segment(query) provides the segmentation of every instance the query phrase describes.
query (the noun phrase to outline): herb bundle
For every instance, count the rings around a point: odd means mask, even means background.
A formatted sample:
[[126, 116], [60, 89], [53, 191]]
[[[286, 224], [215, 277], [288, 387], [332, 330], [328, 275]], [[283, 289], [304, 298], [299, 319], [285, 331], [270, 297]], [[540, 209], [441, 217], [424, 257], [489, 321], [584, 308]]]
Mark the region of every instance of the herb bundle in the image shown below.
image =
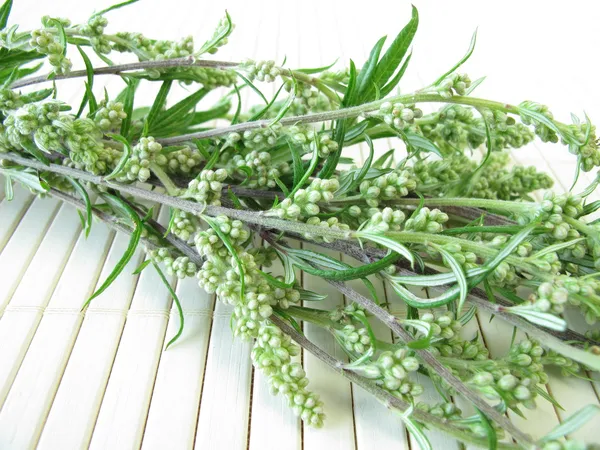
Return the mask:
[[[309, 426], [322, 427], [325, 407], [308, 385], [308, 379], [296, 357], [304, 348], [395, 411], [422, 448], [431, 448], [425, 430], [439, 429], [467, 443], [490, 448], [592, 449], [590, 445], [562, 440], [600, 408], [586, 406], [538, 442], [511, 422], [504, 412], [536, 407], [536, 401], [556, 401], [541, 388], [548, 380], [548, 367], [559, 367], [564, 376], [586, 376], [586, 371], [600, 371], [600, 334], [597, 328], [583, 334], [571, 329], [563, 316], [565, 309], [577, 310], [591, 326], [600, 318], [600, 223], [592, 218], [600, 202], [586, 202], [600, 178], [581, 192], [553, 193], [552, 178], [532, 167], [511, 166], [508, 151], [526, 146], [535, 139], [565, 145], [578, 161], [578, 171], [592, 171], [600, 164], [595, 128], [586, 116], [567, 124], [556, 121], [547, 106], [527, 100], [516, 106], [471, 95], [480, 82], [457, 72], [474, 51], [475, 35], [465, 57], [430, 85], [409, 94], [395, 94], [410, 61], [410, 46], [418, 25], [417, 11], [384, 52], [385, 37], [377, 42], [366, 62], [333, 72], [332, 66], [292, 70], [284, 62], [244, 60], [232, 63], [205, 58], [225, 44], [234, 27], [228, 14], [199, 48], [190, 37], [177, 41], [158, 40], [130, 32], [107, 33], [107, 13], [133, 2], [127, 1], [92, 15], [85, 24], [72, 24], [68, 19], [43, 17], [41, 29], [29, 31], [7, 26], [12, 0], [0, 7], [0, 172], [5, 178], [8, 199], [16, 181], [38, 195], [52, 195], [79, 208], [86, 233], [97, 219], [131, 235], [129, 247], [109, 277], [85, 303], [84, 308], [119, 276], [139, 245], [147, 248], [147, 259], [136, 272], [152, 268], [181, 278], [197, 277], [199, 286], [231, 306], [233, 334], [254, 343], [252, 358], [271, 386]], [[479, 341], [466, 339], [460, 331], [480, 309], [524, 331], [526, 338], [514, 340], [508, 353], [494, 359]], [[342, 292], [351, 304], [328, 311], [309, 306], [325, 297], [300, 287], [297, 270], [322, 278]], [[347, 355], [346, 362], [335, 359], [302, 335], [301, 321], [326, 329]], [[393, 315], [372, 286], [372, 276], [384, 280], [406, 306], [406, 314]], [[84, 99], [74, 108], [60, 100], [60, 79], [84, 78]], [[118, 96], [97, 98], [93, 83], [99, 75], [121, 76], [125, 87]], [[445, 400], [435, 405], [418, 401], [423, 390], [414, 373], [426, 374]], [[373, 140], [393, 137], [404, 144], [407, 152], [390, 151], [375, 159]], [[358, 167], [341, 152], [359, 142], [370, 148], [365, 163]], [[316, 244], [356, 259], [353, 266], [321, 252], [299, 247], [294, 241]], [[147, 105], [135, 94], [141, 82], [161, 84], [155, 99]], [[167, 228], [155, 222], [148, 201], [172, 209]], [[394, 333], [394, 343], [378, 341], [371, 326], [379, 321]], [[265, 104], [242, 106], [241, 89], [256, 91]], [[472, 402], [477, 414], [467, 417], [454, 405], [453, 396]], [[176, 104], [168, 101], [180, 84], [192, 92]], [[262, 83], [278, 83], [277, 93], [269, 100], [260, 90]], [[208, 93], [219, 88], [225, 93], [216, 104], [204, 105]], [[345, 282], [360, 279], [370, 296], [363, 296]], [[82, 59], [86, 70], [72, 71], [72, 56]], [[285, 274], [275, 277], [269, 269], [279, 259]], [[441, 105], [436, 112], [425, 114], [421, 108], [430, 103]], [[136, 59], [123, 65], [113, 62], [117, 54]], [[95, 68], [87, 54], [93, 52], [104, 64]], [[48, 75], [35, 76], [45, 63], [52, 68]], [[183, 310], [170, 288], [184, 327]], [[37, 89], [37, 85], [53, 81], [53, 88]], [[542, 201], [532, 195], [543, 189]], [[515, 441], [501, 441], [505, 432]], [[168, 344], [181, 337], [181, 328]], [[217, 118], [224, 126], [210, 126]]]

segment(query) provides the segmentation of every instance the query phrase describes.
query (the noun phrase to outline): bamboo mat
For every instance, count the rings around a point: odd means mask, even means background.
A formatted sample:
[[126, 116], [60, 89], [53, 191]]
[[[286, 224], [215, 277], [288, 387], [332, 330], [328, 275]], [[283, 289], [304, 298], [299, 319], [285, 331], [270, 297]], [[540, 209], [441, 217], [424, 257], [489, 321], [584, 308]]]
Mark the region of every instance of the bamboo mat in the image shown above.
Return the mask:
[[[83, 238], [76, 211], [52, 199], [38, 199], [16, 186], [14, 200], [6, 201], [3, 181], [0, 185], [0, 449], [21, 450], [121, 449], [278, 450], [416, 449], [399, 418], [306, 353], [302, 359], [313, 389], [320, 394], [326, 405], [327, 423], [321, 431], [302, 426], [279, 397], [271, 397], [265, 379], [251, 367], [249, 344], [234, 340], [229, 326], [229, 309], [199, 289], [193, 279], [172, 282], [184, 306], [186, 327], [180, 342], [167, 351], [162, 348], [180, 324], [166, 289], [151, 269], [137, 276], [129, 275], [144, 258], [139, 251], [120, 278], [82, 314], [82, 304], [111, 270], [127, 246], [128, 238], [96, 222], [88, 239]], [[600, 120], [600, 90], [596, 86], [596, 61], [592, 51], [600, 44], [595, 21], [600, 7], [591, 2], [449, 2], [415, 2], [422, 16], [411, 65], [401, 85], [406, 92], [438, 77], [465, 53], [472, 31], [479, 25], [479, 43], [465, 70], [474, 78], [490, 74], [476, 95], [509, 102], [533, 99], [546, 103], [565, 121], [573, 108], [585, 109], [592, 119]], [[145, 0], [109, 16], [111, 30], [141, 31], [153, 37], [176, 38], [186, 31], [200, 42], [209, 35], [226, 8], [238, 26], [228, 46], [218, 53], [218, 58], [234, 60], [246, 58], [287, 60], [290, 67], [320, 66], [339, 58], [342, 65], [351, 57], [360, 65], [373, 44], [383, 33], [393, 37], [409, 18], [410, 7], [407, 1], [358, 3], [314, 1], [293, 2], [255, 1], [202, 2]], [[534, 436], [541, 436], [582, 406], [598, 402], [599, 384], [583, 380], [551, 377], [546, 389], [564, 406], [564, 412], [539, 399], [537, 411], [526, 411], [527, 421], [511, 414], [516, 423]], [[66, 0], [54, 1], [18, 0], [10, 20], [26, 29], [36, 26], [41, 15], [67, 16], [79, 23], [111, 2]], [[515, 161], [548, 170], [559, 182], [557, 189], [568, 189], [574, 172], [574, 159], [561, 146], [533, 145], [514, 153]], [[494, 356], [503, 353], [509, 345], [512, 328], [481, 313], [464, 332], [469, 336], [479, 335]], [[323, 308], [337, 305], [346, 300], [327, 284], [306, 274], [302, 280], [305, 288], [328, 294]], [[305, 325], [306, 336], [343, 358], [323, 331]], [[599, 416], [572, 436], [598, 442]], [[61, 97], [78, 102], [83, 91], [78, 83], [60, 83]], [[434, 449], [458, 449], [461, 445], [441, 435], [430, 433]], [[102, 79], [112, 94], [121, 88], [119, 79]], [[436, 401], [436, 391], [422, 379], [427, 388], [421, 400]], [[383, 141], [376, 146], [380, 154], [398, 143]], [[364, 148], [349, 149], [349, 154], [361, 161]], [[392, 339], [388, 330], [377, 328], [380, 339]], [[382, 298], [388, 293], [382, 282], [375, 282]], [[580, 185], [588, 183], [594, 175], [584, 174]], [[169, 212], [162, 210], [158, 219], [164, 221]], [[393, 309], [402, 307], [390, 296]], [[151, 86], [146, 103], [154, 98]]]

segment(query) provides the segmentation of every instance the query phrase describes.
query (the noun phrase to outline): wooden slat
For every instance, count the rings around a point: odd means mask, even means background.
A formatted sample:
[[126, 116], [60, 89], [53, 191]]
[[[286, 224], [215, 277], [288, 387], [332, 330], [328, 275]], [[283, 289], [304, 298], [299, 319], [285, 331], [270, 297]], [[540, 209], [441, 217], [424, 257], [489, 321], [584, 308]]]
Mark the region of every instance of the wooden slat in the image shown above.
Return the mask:
[[91, 292], [99, 275], [112, 235], [106, 226], [99, 224], [92, 229], [89, 239], [80, 238], [49, 303], [0, 413], [0, 441], [16, 449], [29, 448], [37, 442], [53, 399], [79, 328], [82, 316], [79, 312], [83, 301]]

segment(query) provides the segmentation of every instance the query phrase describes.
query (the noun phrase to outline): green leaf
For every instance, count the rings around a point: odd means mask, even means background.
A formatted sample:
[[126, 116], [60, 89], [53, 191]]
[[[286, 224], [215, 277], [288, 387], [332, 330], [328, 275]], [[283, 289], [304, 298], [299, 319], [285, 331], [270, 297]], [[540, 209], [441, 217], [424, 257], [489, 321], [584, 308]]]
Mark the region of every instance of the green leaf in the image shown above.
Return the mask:
[[195, 108], [198, 103], [205, 97], [208, 92], [208, 90], [204, 88], [200, 88], [195, 92], [191, 94], [165, 111], [162, 110], [155, 122], [156, 129], [166, 127], [181, 121], [190, 111]]
[[79, 109], [77, 113], [76, 117], [80, 117], [87, 103], [90, 105], [89, 111], [90, 115], [94, 115], [98, 108], [96, 99], [92, 91], [94, 78], [93, 67], [92, 63], [87, 55], [80, 46], [76, 46], [84, 62], [86, 68], [87, 78], [87, 83], [85, 84], [86, 90], [85, 94]]
[[[5, 169], [0, 167], [0, 174], [4, 175], [7, 179], [11, 179], [19, 182], [30, 189], [41, 193], [45, 193], [49, 190], [47, 184], [42, 182], [37, 175], [29, 171], [21, 170], [12, 168], [12, 169], [7, 168]], [[13, 194], [13, 185], [7, 181], [5, 187], [6, 187], [7, 197]]]
[[406, 131], [403, 133], [406, 138], [405, 142], [410, 146], [415, 149], [436, 154], [438, 156], [443, 159], [443, 156], [438, 147], [432, 142], [423, 136], [410, 131]]
[[287, 283], [284, 281], [280, 280], [268, 273], [266, 273], [261, 270], [259, 270], [260, 274], [273, 286], [282, 289], [287, 289], [292, 288], [294, 283], [293, 282], [289, 283]]
[[293, 262], [290, 257], [286, 254], [276, 249], [277, 254], [282, 263], [284, 267], [284, 282], [287, 284], [294, 283], [296, 276], [293, 265]]
[[488, 444], [488, 450], [497, 450], [498, 441], [497, 434], [492, 424], [485, 414], [477, 408], [475, 408], [480, 418], [480, 422], [486, 432], [487, 436]]
[[293, 104], [293, 103], [296, 98], [296, 94], [295, 94], [297, 86], [297, 81], [292, 77], [293, 86], [287, 99], [283, 106], [280, 109], [276, 116], [269, 125], [270, 126], [275, 124], [279, 122], [285, 115]]
[[582, 237], [564, 242], [562, 242], [548, 246], [526, 258], [531, 261], [535, 260], [541, 257], [550, 253], [558, 252], [566, 248], [568, 248], [578, 243], [586, 240], [586, 237]]
[[14, 197], [14, 191], [11, 177], [6, 175], [5, 180], [5, 197], [7, 201], [12, 201]]
[[47, 21], [47, 26], [52, 26], [56, 27], [58, 34], [59, 42], [62, 48], [62, 54], [66, 56], [67, 50], [67, 38], [65, 30], [63, 24], [58, 20], [50, 17]]
[[378, 41], [372, 49], [368, 58], [358, 75], [357, 80], [357, 95], [356, 99], [358, 103], [366, 102], [373, 99], [373, 94], [372, 94], [375, 76], [380, 54], [386, 39], [386, 35]]
[[463, 326], [470, 322], [471, 320], [475, 315], [477, 311], [477, 308], [473, 305], [472, 305], [467, 312], [460, 316], [459, 321]]
[[239, 122], [239, 118], [241, 111], [242, 106], [242, 102], [240, 93], [239, 89], [236, 84], [234, 86], [235, 91], [237, 98], [237, 104], [235, 113], [231, 121], [231, 125], [233, 125]]
[[231, 108], [231, 103], [229, 99], [225, 99], [225, 100], [218, 103], [213, 107], [207, 110], [202, 111], [198, 111], [193, 114], [193, 119], [192, 121], [194, 125], [200, 124], [216, 119], [220, 118], [224, 118]]
[[403, 256], [412, 263], [410, 265], [414, 267], [415, 260], [413, 255], [411, 251], [403, 245], [388, 237], [381, 235], [373, 233], [367, 232], [357, 232], [355, 237], [363, 238], [376, 243], [380, 244], [393, 251]]
[[506, 311], [524, 318], [530, 322], [543, 327], [558, 331], [565, 331], [567, 328], [567, 323], [561, 318], [549, 313], [541, 312], [529, 309], [523, 306], [512, 307], [506, 308]]
[[104, 181], [110, 180], [115, 178], [122, 172], [126, 165], [132, 152], [131, 146], [126, 138], [120, 135], [116, 134], [110, 134], [109, 137], [123, 144], [123, 153], [118, 163], [115, 168], [111, 173], [104, 177]]
[[146, 259], [138, 266], [132, 274], [135, 275], [137, 275], [141, 273], [152, 261], [151, 259]]
[[23, 139], [21, 142], [21, 146], [31, 155], [40, 162], [48, 166], [49, 166], [50, 162], [48, 158], [45, 155], [34, 143], [28, 139]]
[[122, 122], [120, 131], [120, 135], [127, 137], [129, 133], [132, 121], [132, 116], [135, 94], [136, 91], [139, 84], [139, 80], [132, 79], [128, 77], [122, 77], [127, 84], [127, 88], [125, 90], [124, 98], [123, 102], [124, 106], [124, 111], [127, 115]]
[[103, 293], [114, 281], [121, 273], [132, 258], [135, 253], [142, 235], [143, 227], [141, 220], [137, 213], [128, 204], [118, 197], [111, 194], [103, 194], [102, 196], [109, 204], [113, 205], [119, 209], [126, 212], [133, 223], [133, 229], [128, 246], [123, 255], [106, 279], [101, 285], [90, 297], [83, 305], [82, 310], [88, 307], [91, 301]]
[[79, 181], [71, 177], [65, 177], [77, 192], [82, 199], [84, 203], [86, 208], [86, 212], [84, 224], [84, 230], [86, 238], [88, 237], [91, 230], [92, 224], [92, 206], [91, 201], [87, 192], [83, 186], [81, 185]]
[[383, 97], [387, 96], [398, 84], [406, 71], [412, 56], [411, 52], [406, 58], [403, 64], [399, 70], [396, 74], [388, 84], [380, 88], [380, 96]]
[[253, 91], [259, 95], [266, 105], [270, 104], [269, 103], [269, 102], [262, 92], [255, 86], [251, 80], [250, 80], [240, 72], [236, 71], [237, 75], [244, 81], [246, 85], [250, 87]]
[[358, 171], [352, 173], [352, 181], [343, 189], [340, 188], [336, 193], [337, 196], [341, 196], [347, 192], [351, 192], [359, 186], [364, 179], [368, 172], [371, 167], [372, 162], [374, 155], [374, 146], [372, 140], [365, 134], [365, 140], [368, 145], [369, 149], [369, 155], [362, 166]]
[[13, 2], [13, 0], [6, 0], [0, 9], [0, 30], [1, 30], [5, 29], [7, 24], [8, 20], [11, 10]]
[[172, 85], [172, 80], [163, 81], [163, 82], [157, 94], [150, 110], [146, 118], [146, 122], [150, 135], [154, 129], [153, 127], [157, 118], [166, 102], [168, 95]]
[[278, 97], [285, 85], [283, 83], [276, 92], [271, 101], [267, 103], [267, 105], [263, 108], [251, 116], [248, 120], [248, 122], [256, 121], [257, 120], [263, 117], [275, 104]]
[[373, 168], [383, 168], [388, 160], [391, 161], [393, 158], [393, 154], [394, 156], [395, 149], [390, 149], [378, 158], [372, 165]]
[[542, 443], [559, 439], [564, 436], [571, 434], [579, 429], [599, 412], [600, 412], [600, 407], [594, 404], [590, 404], [571, 415], [549, 433], [543, 437], [540, 441]]
[[457, 308], [457, 311], [461, 311], [468, 294], [469, 289], [467, 281], [462, 267], [451, 253], [446, 250], [441, 246], [431, 243], [430, 245], [441, 254], [444, 260], [450, 267], [453, 273], [455, 274], [460, 291], [459, 300]]
[[105, 9], [100, 11], [93, 14], [92, 17], [102, 15], [114, 10], [118, 9], [123, 7], [137, 2], [139, 0], [129, 0], [113, 5]]
[[179, 327], [177, 332], [166, 345], [165, 350], [167, 349], [174, 343], [179, 339], [183, 332], [184, 326], [184, 316], [182, 307], [179, 299], [176, 293], [160, 268], [153, 260], [152, 264], [172, 298], [175, 304], [178, 311], [179, 319]]
[[227, 26], [221, 30], [218, 34], [214, 35], [210, 40], [204, 43], [197, 53], [198, 56], [208, 52], [210, 53], [214, 53], [219, 44], [232, 33], [233, 29], [233, 25], [230, 16], [227, 11], [225, 12], [226, 16]]
[[292, 157], [293, 177], [293, 185], [292, 189], [294, 189], [300, 182], [304, 173], [303, 169], [303, 165], [300, 152], [297, 146], [293, 145], [288, 141], [288, 145]]
[[[338, 146], [337, 151], [329, 155], [322, 168], [318, 173], [317, 177], [324, 179], [330, 178], [339, 163], [345, 140], [346, 128], [348, 123], [348, 119], [337, 119], [335, 126], [335, 132], [334, 136]], [[350, 59], [349, 79], [345, 94], [342, 100], [341, 107], [345, 108], [353, 105], [356, 100], [357, 94], [357, 72], [354, 62]]]
[[332, 63], [328, 65], [315, 68], [295, 69], [296, 72], [301, 72], [307, 74], [314, 74], [323, 72], [328, 70], [336, 64], [339, 58]]
[[[293, 197], [296, 192], [301, 189], [314, 171], [317, 165], [319, 160], [318, 153], [318, 145], [315, 145], [313, 155], [308, 168], [306, 172], [302, 176], [299, 182], [294, 187], [292, 191], [288, 197]], [[315, 138], [316, 140], [316, 135]]]
[[415, 440], [420, 450], [432, 450], [431, 444], [424, 433], [420, 424], [416, 422], [410, 417], [412, 413], [414, 406], [415, 405], [411, 405], [406, 411], [399, 414], [406, 427], [406, 428]]
[[477, 34], [477, 28], [472, 36], [472, 37], [467, 53], [448, 71], [436, 80], [433, 84], [435, 86], [439, 85], [445, 78], [451, 74], [467, 61], [471, 56], [474, 50], [476, 44]]
[[221, 231], [220, 227], [216, 221], [212, 218], [204, 215], [199, 216], [212, 228], [222, 241], [236, 262], [239, 270], [240, 284], [240, 297], [243, 298], [244, 297], [245, 285], [244, 266], [228, 236]]
[[296, 289], [299, 291], [300, 295], [300, 301], [321, 301], [323, 300], [328, 297], [326, 295], [322, 295], [315, 292], [303, 289]]
[[386, 84], [392, 76], [406, 55], [414, 37], [418, 26], [418, 10], [413, 6], [411, 19], [405, 27], [400, 32], [377, 64], [375, 71], [366, 90], [361, 92], [359, 95], [361, 101], [369, 101], [373, 99], [373, 94], [376, 89], [382, 90], [384, 86], [388, 93], [395, 87], [407, 66], [406, 62], [399, 76], [395, 77], [390, 84], [386, 86]]

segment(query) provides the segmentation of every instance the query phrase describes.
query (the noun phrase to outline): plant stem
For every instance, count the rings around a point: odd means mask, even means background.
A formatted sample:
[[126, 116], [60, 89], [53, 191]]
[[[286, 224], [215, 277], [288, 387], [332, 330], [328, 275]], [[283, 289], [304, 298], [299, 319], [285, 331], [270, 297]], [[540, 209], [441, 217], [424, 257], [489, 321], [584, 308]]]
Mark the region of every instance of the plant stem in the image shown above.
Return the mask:
[[[113, 75], [136, 70], [172, 68], [177, 67], [208, 67], [218, 69], [232, 68], [240, 65], [236, 62], [201, 60], [189, 57], [164, 60], [152, 61], [146, 61], [96, 68], [93, 69], [94, 75]], [[21, 79], [11, 84], [10, 88], [15, 89], [44, 82], [50, 82], [54, 80], [59, 80], [83, 77], [87, 76], [87, 70], [79, 70], [55, 76], [49, 79], [49, 74]]]
[[[344, 369], [344, 363], [334, 358], [313, 343], [280, 318], [274, 315], [269, 319], [304, 349], [326, 364], [333, 370], [355, 384], [359, 386], [371, 394], [387, 407], [392, 408], [401, 412], [406, 411], [410, 406], [408, 403], [393, 396], [389, 393], [372, 382], [364, 378], [350, 370]], [[488, 444], [486, 438], [479, 438], [454, 426], [446, 420], [439, 418], [415, 408], [411, 416], [416, 420], [431, 426], [452, 436], [459, 440], [477, 445], [486, 448]], [[517, 445], [499, 442], [498, 449], [515, 449], [519, 448]], [[532, 449], [540, 448], [529, 441]]]
[[[533, 441], [529, 436], [518, 429], [508, 418], [497, 411], [478, 395], [472, 391], [447, 368], [440, 363], [432, 353], [427, 350], [419, 349], [415, 352], [431, 369], [439, 375], [458, 393], [470, 401], [486, 415], [500, 425], [516, 439], [519, 443], [533, 445]], [[399, 324], [396, 317], [381, 307], [371, 300], [355, 291], [342, 282], [331, 280], [325, 280], [330, 284], [335, 287], [349, 299], [363, 307], [382, 322], [405, 343], [414, 340], [413, 336]], [[284, 249], [286, 248], [280, 241], [276, 243], [272, 236], [265, 233], [261, 236], [271, 244], [275, 244]]]

